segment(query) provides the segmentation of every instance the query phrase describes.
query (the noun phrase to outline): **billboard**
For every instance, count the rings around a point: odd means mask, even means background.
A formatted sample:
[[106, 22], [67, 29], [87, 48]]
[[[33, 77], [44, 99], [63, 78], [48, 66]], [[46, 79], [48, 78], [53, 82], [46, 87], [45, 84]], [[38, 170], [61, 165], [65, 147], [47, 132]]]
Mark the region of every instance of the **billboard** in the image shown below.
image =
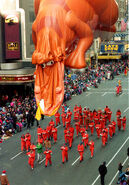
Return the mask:
[[21, 57], [21, 49], [20, 28], [20, 19], [19, 19], [20, 17], [18, 12], [14, 13], [5, 15], [4, 22], [4, 30], [5, 40], [4, 38], [5, 46], [5, 59], [20, 59]]
[[104, 53], [123, 53], [124, 51], [124, 44], [101, 44], [101, 52]]

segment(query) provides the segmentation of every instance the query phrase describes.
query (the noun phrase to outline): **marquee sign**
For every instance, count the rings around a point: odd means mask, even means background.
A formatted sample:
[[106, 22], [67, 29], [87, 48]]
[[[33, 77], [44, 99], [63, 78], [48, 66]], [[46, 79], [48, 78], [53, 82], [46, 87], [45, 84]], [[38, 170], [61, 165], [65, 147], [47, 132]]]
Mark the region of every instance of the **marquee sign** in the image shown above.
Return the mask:
[[102, 52], [105, 53], [103, 52], [108, 53], [123, 53], [124, 49], [124, 45], [122, 44], [102, 44], [101, 47], [101, 52]]
[[9, 83], [20, 83], [33, 82], [34, 80], [34, 75], [33, 74], [31, 75], [25, 75], [27, 76], [23, 75], [24, 76], [20, 75], [22, 76], [17, 76], [3, 75], [0, 76], [0, 83], [6, 82]]

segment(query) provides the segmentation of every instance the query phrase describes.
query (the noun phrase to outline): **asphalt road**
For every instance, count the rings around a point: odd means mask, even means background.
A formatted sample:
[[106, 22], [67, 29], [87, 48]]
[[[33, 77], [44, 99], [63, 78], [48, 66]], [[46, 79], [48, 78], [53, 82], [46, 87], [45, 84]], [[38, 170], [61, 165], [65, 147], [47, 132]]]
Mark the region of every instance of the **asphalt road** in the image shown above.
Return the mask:
[[[129, 91], [128, 89], [129, 79], [123, 75], [116, 77], [113, 81], [107, 80], [102, 82], [97, 89], [93, 88], [89, 91], [77, 96], [73, 96], [71, 100], [67, 102], [67, 103], [72, 111], [75, 104], [81, 105], [83, 107], [89, 107], [91, 110], [100, 108], [104, 109], [107, 104], [110, 107], [113, 113], [112, 118], [116, 120], [115, 114], [118, 108], [121, 108], [122, 116], [126, 115], [127, 119], [127, 124], [126, 131], [120, 131], [116, 130], [116, 135], [112, 139], [108, 139], [108, 144], [104, 147], [102, 147], [101, 139], [97, 139], [96, 131], [92, 137], [89, 132], [90, 140], [93, 139], [95, 143], [94, 157], [91, 160], [89, 148], [85, 149], [84, 156], [84, 160], [81, 164], [78, 159], [79, 155], [77, 151], [77, 146], [81, 140], [81, 137], [76, 137], [76, 133], [75, 131], [73, 144], [72, 149], [68, 151], [69, 161], [63, 165], [61, 162], [61, 154], [60, 147], [64, 142], [63, 126], [62, 125], [58, 127], [58, 143], [52, 145], [52, 166], [44, 167], [45, 165], [44, 156], [41, 164], [38, 164], [35, 160], [35, 166], [33, 172], [28, 164], [28, 157], [25, 153], [21, 153], [20, 146], [20, 137], [22, 133], [26, 134], [27, 130], [26, 129], [7, 140], [2, 143], [0, 147], [2, 148], [0, 151], [0, 170], [7, 169], [7, 174], [11, 185], [76, 185], [100, 185], [100, 180], [98, 176], [99, 175], [98, 170], [99, 165], [105, 160], [107, 164], [108, 172], [105, 178], [105, 184], [107, 185], [116, 184], [117, 178], [113, 179], [117, 171], [119, 162], [125, 162], [124, 169], [127, 168], [129, 161], [127, 160], [127, 156], [126, 151], [129, 146], [129, 133], [128, 135], [129, 127], [128, 123], [129, 117]], [[119, 96], [115, 97], [115, 86], [119, 79], [121, 79], [123, 89], [123, 93]], [[35, 126], [29, 130], [35, 143], [36, 142], [37, 136], [37, 127]], [[40, 122], [43, 129], [49, 122], [51, 118], [45, 117], [46, 118]]]

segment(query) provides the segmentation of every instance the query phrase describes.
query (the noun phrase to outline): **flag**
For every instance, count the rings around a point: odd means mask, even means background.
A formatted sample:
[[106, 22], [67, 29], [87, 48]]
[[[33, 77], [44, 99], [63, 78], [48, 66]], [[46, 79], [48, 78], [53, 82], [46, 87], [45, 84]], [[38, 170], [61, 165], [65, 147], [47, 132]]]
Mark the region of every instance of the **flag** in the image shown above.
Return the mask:
[[127, 26], [127, 19], [125, 18], [126, 19], [122, 19], [121, 22], [121, 32], [125, 31]]

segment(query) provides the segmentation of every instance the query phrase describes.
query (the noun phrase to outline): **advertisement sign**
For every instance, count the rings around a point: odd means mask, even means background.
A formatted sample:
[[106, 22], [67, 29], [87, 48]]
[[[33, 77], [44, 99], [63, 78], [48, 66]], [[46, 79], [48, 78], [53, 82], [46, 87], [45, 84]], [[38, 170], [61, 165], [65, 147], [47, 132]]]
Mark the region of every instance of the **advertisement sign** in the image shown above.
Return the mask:
[[9, 15], [5, 15], [4, 23], [5, 27], [4, 26], [5, 34], [5, 59], [20, 59], [21, 57], [20, 36], [20, 25], [19, 14], [17, 11], [16, 13], [10, 14]]
[[124, 49], [124, 45], [122, 44], [102, 44], [101, 47], [101, 52], [106, 53], [123, 53]]

